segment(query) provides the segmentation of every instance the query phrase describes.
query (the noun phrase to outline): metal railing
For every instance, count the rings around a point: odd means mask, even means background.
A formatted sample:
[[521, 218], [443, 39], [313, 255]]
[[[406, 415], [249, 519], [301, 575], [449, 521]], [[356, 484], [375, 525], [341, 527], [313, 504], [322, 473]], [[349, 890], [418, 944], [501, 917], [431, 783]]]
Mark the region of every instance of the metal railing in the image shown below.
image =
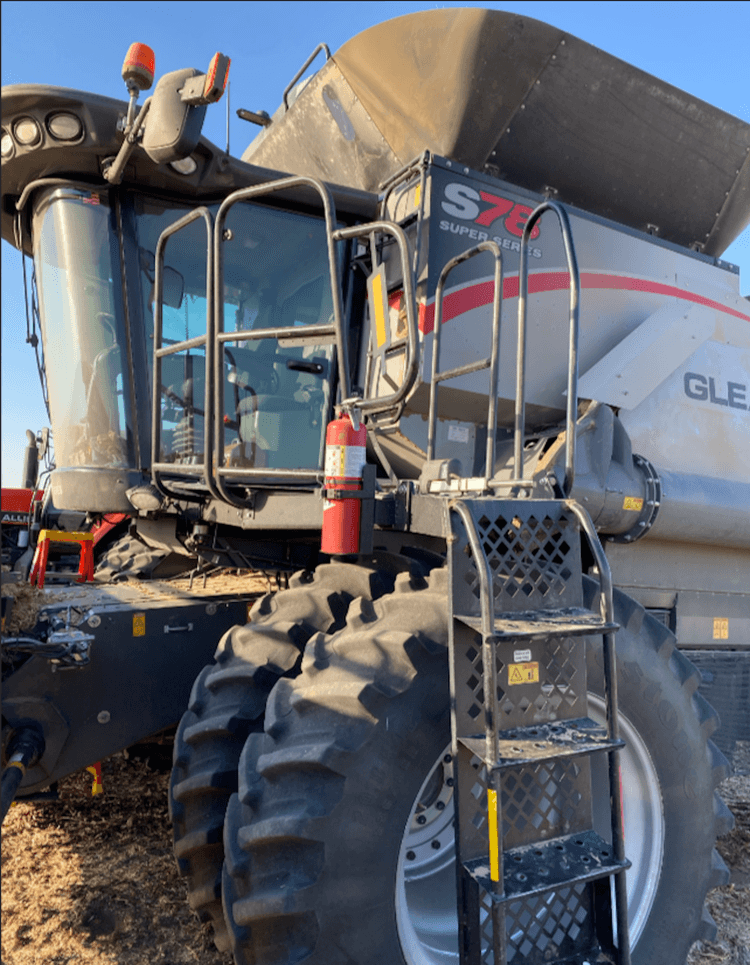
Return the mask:
[[[211, 377], [213, 349], [213, 297], [212, 287], [214, 282], [212, 238], [213, 218], [207, 207], [198, 207], [163, 230], [158, 240], [155, 253], [154, 306], [154, 348], [152, 398], [151, 466], [153, 484], [165, 496], [186, 499], [185, 493], [167, 487], [160, 475], [165, 472], [198, 476], [213, 496], [220, 498], [213, 474], [210, 456], [212, 449], [212, 428], [209, 416], [212, 397], [212, 382]], [[203, 460], [200, 464], [170, 463], [160, 461], [161, 445], [162, 360], [168, 356], [200, 347], [205, 348], [205, 358]], [[163, 321], [164, 256], [167, 242], [174, 235], [200, 218], [204, 220], [207, 233], [206, 276], [206, 330], [204, 334], [165, 346], [162, 345]]]
[[336, 218], [335, 202], [328, 187], [318, 179], [301, 176], [286, 178], [238, 190], [227, 197], [218, 211], [214, 231], [214, 309], [216, 350], [212, 375], [214, 411], [214, 456], [216, 463], [216, 483], [224, 501], [239, 508], [246, 508], [249, 504], [248, 500], [237, 498], [227, 490], [225, 479], [230, 476], [241, 481], [265, 481], [314, 482], [321, 478], [322, 470], [318, 467], [307, 469], [286, 469], [229, 467], [224, 465], [224, 381], [221, 369], [223, 344], [274, 338], [299, 338], [302, 333], [299, 327], [281, 327], [229, 332], [223, 332], [223, 243], [225, 239], [225, 222], [229, 211], [235, 203], [258, 199], [280, 191], [307, 186], [316, 192], [321, 199], [326, 230], [326, 239], [333, 308], [332, 318], [328, 324], [305, 326], [303, 336], [333, 340], [336, 345], [339, 373], [343, 390], [349, 395], [349, 370], [347, 341], [344, 332], [340, 285], [334, 237]]
[[[428, 418], [427, 462], [435, 459], [435, 435], [437, 415], [437, 389], [439, 383], [491, 367], [488, 408], [486, 461], [482, 489], [514, 488], [530, 490], [534, 484], [532, 480], [524, 479], [523, 451], [525, 436], [528, 276], [528, 242], [537, 222], [546, 211], [552, 211], [560, 222], [570, 282], [566, 422], [564, 495], [568, 496], [572, 490], [575, 472], [575, 430], [578, 402], [578, 357], [580, 282], [577, 262], [567, 213], [560, 203], [546, 201], [539, 205], [530, 215], [524, 227], [520, 253], [513, 451], [513, 476], [509, 479], [491, 479], [494, 470], [500, 339], [500, 318], [502, 295], [502, 273], [500, 248], [495, 242], [485, 241], [449, 261], [442, 270], [436, 289], [434, 335]], [[491, 357], [439, 373], [444, 292], [447, 276], [454, 268], [483, 251], [491, 251], [496, 258], [492, 322]]]
[[523, 472], [523, 447], [525, 432], [525, 378], [528, 281], [528, 250], [531, 233], [545, 211], [552, 211], [557, 216], [561, 229], [570, 279], [566, 433], [565, 448], [565, 474], [562, 493], [568, 497], [572, 491], [575, 473], [575, 427], [577, 419], [578, 395], [578, 357], [580, 282], [578, 267], [568, 216], [562, 204], [548, 200], [537, 206], [526, 222], [522, 235], [519, 271], [518, 322], [518, 343], [514, 443], [514, 455], [515, 475], [519, 480]]
[[[503, 290], [503, 276], [502, 251], [495, 241], [484, 241], [452, 259], [442, 269], [436, 289], [433, 345], [428, 417], [428, 437], [426, 457], [428, 461], [434, 460], [437, 411], [438, 386], [441, 382], [490, 368], [486, 457], [484, 479], [484, 489], [488, 487], [489, 480], [494, 470], [496, 438], [497, 389], [500, 347], [500, 327]], [[495, 265], [490, 357], [440, 372], [439, 368], [444, 291], [447, 278], [453, 269], [485, 251], [493, 255]]]
[[[403, 281], [403, 298], [406, 311], [407, 332], [403, 341], [406, 357], [401, 384], [388, 396], [350, 397], [342, 382], [342, 405], [355, 407], [363, 413], [374, 414], [396, 409], [402, 405], [414, 385], [418, 372], [418, 351], [419, 339], [412, 274], [409, 262], [409, 247], [406, 235], [402, 228], [393, 222], [377, 221], [336, 230], [333, 234], [334, 241], [349, 240], [368, 237], [371, 241], [371, 247], [375, 248], [374, 239], [375, 234], [389, 234], [396, 240], [401, 260], [401, 273]], [[374, 306], [371, 306], [371, 324], [374, 324]], [[382, 372], [386, 364], [383, 358]]]

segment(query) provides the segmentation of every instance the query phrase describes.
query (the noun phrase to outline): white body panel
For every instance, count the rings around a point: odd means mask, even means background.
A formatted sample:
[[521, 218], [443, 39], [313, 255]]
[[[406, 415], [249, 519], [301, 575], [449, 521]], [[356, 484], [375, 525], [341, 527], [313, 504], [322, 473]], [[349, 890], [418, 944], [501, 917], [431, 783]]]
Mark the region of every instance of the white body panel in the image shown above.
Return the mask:
[[[580, 396], [615, 406], [637, 452], [666, 470], [750, 483], [750, 302], [739, 295], [739, 276], [723, 264], [574, 211], [570, 220], [581, 280], [579, 359]], [[536, 203], [513, 187], [481, 176], [433, 169], [429, 216], [429, 274], [426, 299], [420, 305], [420, 326], [424, 341], [420, 377], [428, 384], [431, 373], [435, 287], [440, 269], [451, 258], [489, 236], [502, 247], [505, 274], [501, 329], [500, 422], [511, 426], [515, 386], [518, 274], [518, 225], [499, 218], [488, 226], [488, 195], [496, 204], [501, 196], [532, 208]], [[557, 422], [565, 409], [568, 333], [568, 276], [560, 232], [553, 214], [543, 215], [539, 236], [531, 241], [526, 380], [527, 428]], [[449, 277], [444, 300], [440, 370], [452, 368], [489, 356], [492, 288], [490, 255], [483, 254], [465, 264]], [[442, 383], [440, 394], [440, 419], [484, 422], [489, 378], [485, 370]], [[414, 394], [409, 407], [416, 413], [425, 413], [425, 389]], [[419, 446], [425, 445], [411, 418], [403, 429]]]

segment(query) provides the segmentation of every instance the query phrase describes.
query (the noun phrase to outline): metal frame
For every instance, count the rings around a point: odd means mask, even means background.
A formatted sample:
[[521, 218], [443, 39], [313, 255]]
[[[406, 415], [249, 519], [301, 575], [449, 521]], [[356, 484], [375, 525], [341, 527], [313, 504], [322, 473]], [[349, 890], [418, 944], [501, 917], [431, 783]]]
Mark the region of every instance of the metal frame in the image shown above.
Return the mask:
[[[568, 498], [564, 504], [575, 514], [586, 537], [595, 559], [600, 582], [600, 608], [602, 619], [609, 624], [614, 623], [613, 586], [610, 566], [593, 523], [587, 511], [574, 500]], [[606, 631], [603, 636], [603, 655], [605, 698], [609, 739], [613, 741], [620, 740], [618, 713], [618, 687], [616, 665], [615, 631]], [[609, 751], [608, 758], [612, 826], [612, 840], [615, 857], [619, 862], [626, 859], [622, 812], [622, 795], [617, 751]], [[624, 871], [614, 876], [616, 914], [620, 955], [620, 965], [630, 965], [630, 949], [626, 881]]]
[[331, 57], [330, 49], [326, 43], [319, 43], [312, 53], [307, 59], [284, 90], [282, 97], [285, 112], [289, 111], [288, 96], [294, 86], [305, 71], [312, 63], [315, 59], [317, 55], [321, 50], [325, 52], [327, 62]]
[[[300, 176], [281, 179], [235, 191], [223, 201], [214, 221], [207, 207], [195, 209], [162, 232], [156, 250], [155, 317], [151, 463], [155, 484], [163, 495], [173, 498], [190, 498], [189, 494], [167, 487], [159, 473], [198, 476], [215, 498], [237, 508], [245, 509], [251, 507], [251, 500], [239, 498], [228, 490], [227, 481], [270, 483], [320, 483], [323, 469], [267, 469], [228, 467], [223, 465], [224, 412], [224, 383], [221, 370], [222, 348], [224, 344], [271, 338], [317, 337], [331, 340], [336, 348], [336, 361], [332, 369], [330, 385], [334, 385], [337, 371], [343, 407], [373, 414], [401, 407], [417, 379], [419, 337], [415, 308], [409, 244], [403, 229], [391, 222], [379, 221], [337, 229], [335, 203], [329, 187], [318, 179]], [[306, 327], [302, 333], [296, 326], [234, 332], [223, 332], [223, 244], [227, 214], [234, 204], [297, 187], [309, 187], [319, 195], [322, 202], [334, 314], [329, 324]], [[344, 329], [341, 289], [336, 250], [336, 243], [364, 237], [374, 238], [376, 233], [389, 234], [397, 243], [401, 260], [407, 323], [405, 375], [401, 384], [391, 395], [381, 398], [362, 398], [352, 395], [347, 334]], [[159, 462], [161, 358], [199, 345], [206, 347], [206, 379], [204, 441], [204, 465], [194, 466]], [[212, 240], [207, 253], [207, 307], [206, 334], [164, 348], [161, 344], [162, 336], [164, 251], [169, 237], [202, 216]]]
[[342, 390], [342, 407], [355, 407], [365, 413], [374, 414], [397, 408], [402, 405], [414, 385], [418, 372], [418, 356], [417, 347], [419, 343], [418, 325], [414, 308], [414, 294], [413, 281], [409, 264], [409, 247], [406, 235], [402, 228], [393, 222], [383, 221], [375, 221], [369, 223], [336, 230], [333, 234], [334, 240], [352, 240], [358, 238], [369, 237], [374, 248], [374, 237], [376, 233], [389, 234], [396, 240], [401, 258], [403, 281], [403, 294], [407, 317], [407, 333], [405, 341], [406, 357], [405, 371], [402, 383], [391, 395], [385, 397], [371, 398], [350, 397], [348, 385], [345, 394]]
[[[499, 329], [502, 294], [502, 257], [498, 244], [485, 241], [449, 261], [440, 273], [435, 296], [435, 320], [428, 420], [427, 462], [434, 460], [437, 387], [438, 383], [492, 366], [487, 431], [487, 451], [483, 488], [532, 488], [534, 482], [523, 478], [523, 447], [525, 436], [525, 384], [527, 329], [528, 277], [529, 273], [528, 254], [530, 236], [536, 224], [546, 211], [553, 211], [560, 224], [570, 279], [565, 468], [565, 476], [562, 488], [566, 498], [572, 490], [575, 476], [575, 427], [577, 419], [580, 282], [578, 266], [568, 217], [564, 207], [557, 202], [545, 201], [532, 212], [524, 227], [520, 248], [514, 431], [513, 479], [491, 480], [494, 467], [495, 431], [500, 342]], [[438, 372], [441, 338], [443, 297], [447, 276], [456, 266], [483, 251], [491, 251], [496, 258], [492, 327], [492, 353], [490, 358], [442, 372]]]
[[565, 475], [563, 485], [563, 494], [566, 498], [572, 491], [575, 475], [575, 426], [577, 419], [578, 389], [578, 360], [580, 281], [578, 266], [568, 216], [563, 205], [553, 201], [546, 201], [536, 207], [527, 220], [522, 234], [519, 271], [518, 320], [518, 357], [516, 387], [514, 458], [516, 476], [519, 481], [523, 471], [522, 450], [525, 431], [525, 379], [528, 282], [528, 249], [531, 232], [545, 211], [554, 211], [560, 224], [570, 278], [568, 368], [565, 456]]
[[[218, 349], [226, 342], [250, 341], [255, 339], [312, 336], [333, 339], [336, 346], [339, 376], [343, 390], [349, 395], [349, 375], [348, 352], [344, 330], [340, 287], [336, 256], [334, 234], [336, 219], [335, 203], [329, 187], [318, 179], [300, 176], [286, 178], [238, 190], [229, 195], [220, 206], [214, 228], [214, 337]], [[304, 327], [304, 332], [299, 328], [279, 328], [227, 333], [223, 331], [222, 297], [224, 224], [229, 210], [235, 203], [269, 195], [286, 189], [307, 186], [318, 193], [322, 201], [327, 240], [327, 246], [333, 305], [333, 324]], [[238, 508], [249, 508], [250, 500], [237, 498], [227, 491], [224, 479], [229, 476], [242, 481], [246, 480], [307, 483], [319, 482], [322, 476], [322, 468], [300, 470], [282, 469], [229, 468], [223, 466], [223, 427], [224, 386], [219, 369], [220, 351], [215, 352], [213, 372], [214, 436], [216, 467], [216, 483], [222, 500]]]
[[[484, 756], [487, 769], [487, 790], [497, 803], [496, 809], [488, 808], [489, 835], [496, 844], [496, 866], [489, 883], [492, 894], [493, 951], [497, 965], [504, 965], [507, 958], [507, 941], [504, 902], [509, 900], [504, 890], [501, 770], [496, 764], [500, 759], [499, 716], [495, 651], [498, 631], [496, 620], [492, 572], [466, 500], [456, 499], [449, 502], [448, 511], [456, 513], [464, 527], [473, 556], [479, 581], [479, 602], [481, 623], [484, 708]], [[625, 870], [628, 864], [625, 850], [618, 758], [621, 742], [617, 714], [618, 692], [616, 670], [613, 587], [609, 565], [593, 524], [586, 510], [572, 500], [566, 499], [563, 504], [575, 517], [589, 544], [599, 572], [600, 586], [599, 602], [600, 618], [599, 632], [603, 635], [603, 659], [605, 699], [607, 719], [607, 753], [613, 858], [622, 868], [613, 872], [618, 943], [617, 965], [631, 965]], [[457, 700], [453, 631], [451, 629], [451, 676], [453, 751], [455, 759], [458, 739]], [[462, 859], [457, 825], [457, 876], [462, 878]], [[597, 748], [582, 746], [575, 753], [590, 753]], [[477, 949], [468, 949], [464, 960], [469, 961]], [[593, 624], [588, 627], [588, 633], [598, 632]], [[471, 889], [469, 882], [462, 882], [461, 887]], [[585, 633], [585, 627], [579, 627], [577, 634]], [[486, 501], [479, 499], [476, 504], [481, 505]], [[541, 625], [536, 632], [543, 632]]]
[[[191, 211], [162, 231], [157, 243], [155, 256], [154, 323], [154, 360], [153, 364], [151, 464], [152, 482], [165, 497], [185, 499], [190, 497], [186, 494], [169, 488], [160, 477], [160, 473], [165, 472], [199, 476], [215, 498], [221, 498], [212, 471], [211, 455], [212, 449], [210, 410], [212, 395], [212, 362], [214, 338], [214, 303], [212, 287], [214, 283], [213, 249], [211, 243], [213, 220], [211, 213], [204, 205]], [[161, 435], [161, 359], [168, 355], [205, 345], [206, 357], [206, 371], [204, 393], [204, 459], [202, 465], [193, 466], [159, 462]], [[169, 238], [199, 218], [203, 218], [207, 232], [207, 255], [206, 330], [205, 334], [162, 348], [164, 251]]]
[[[501, 310], [503, 297], [503, 269], [501, 249], [496, 242], [487, 240], [450, 260], [441, 271], [436, 289], [434, 331], [428, 416], [428, 438], [426, 456], [428, 462], [434, 459], [437, 412], [437, 389], [440, 382], [490, 368], [490, 378], [485, 472], [483, 479], [483, 489], [487, 489], [494, 468], [496, 445], [496, 431], [497, 389], [499, 367]], [[459, 265], [485, 251], [492, 253], [495, 262], [493, 308], [491, 336], [491, 355], [487, 358], [442, 372], [438, 372], [441, 341], [443, 298], [445, 284], [449, 273]]]

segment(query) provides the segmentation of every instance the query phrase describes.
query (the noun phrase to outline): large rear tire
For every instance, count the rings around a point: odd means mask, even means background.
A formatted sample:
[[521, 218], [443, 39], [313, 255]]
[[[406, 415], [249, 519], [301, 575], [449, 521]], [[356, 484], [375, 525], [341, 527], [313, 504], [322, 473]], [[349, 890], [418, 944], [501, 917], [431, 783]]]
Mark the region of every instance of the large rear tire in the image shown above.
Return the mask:
[[[306, 965], [447, 965], [458, 961], [451, 788], [446, 758], [450, 740], [448, 679], [446, 655], [448, 586], [444, 570], [420, 583], [399, 577], [394, 595], [380, 601], [352, 604], [345, 629], [330, 638], [316, 637], [307, 646], [299, 677], [277, 682], [267, 706], [265, 734], [251, 734], [241, 758], [239, 792], [230, 799], [225, 825], [224, 908], [238, 965], [284, 965], [305, 960]], [[698, 680], [689, 663], [675, 649], [673, 636], [633, 601], [617, 592], [619, 676], [623, 727], [632, 744], [623, 754], [626, 837], [638, 837], [652, 823], [657, 829], [627, 846], [638, 859], [629, 892], [635, 965], [682, 965], [693, 940], [710, 937], [713, 925], [702, 909], [706, 891], [727, 879], [713, 846], [716, 835], [726, 832], [732, 820], [713, 792], [725, 772], [723, 760], [708, 739], [716, 724], [715, 716], [695, 692]], [[589, 663], [592, 713], [600, 706], [601, 673], [591, 647]], [[608, 808], [606, 784], [595, 792], [598, 813]], [[508, 959], [519, 965], [520, 954]]]
[[[97, 579], [101, 581], [114, 582], [155, 578], [156, 571], [163, 567], [169, 553], [166, 549], [150, 546], [130, 535], [124, 535], [110, 545], [97, 561], [95, 573]], [[177, 554], [170, 554], [176, 558], [177, 570], [170, 566], [164, 575], [170, 575], [195, 565], [195, 561], [187, 557], [177, 557]]]
[[384, 557], [371, 567], [342, 563], [321, 565], [312, 573], [294, 574], [286, 591], [264, 595], [253, 607], [249, 624], [229, 629], [218, 645], [214, 663], [204, 669], [194, 683], [187, 711], [180, 722], [175, 740], [169, 804], [173, 830], [173, 848], [180, 873], [187, 878], [189, 903], [202, 920], [212, 923], [216, 947], [225, 952], [229, 946], [221, 900], [221, 879], [223, 860], [223, 824], [227, 802], [238, 786], [237, 771], [240, 754], [249, 733], [262, 729], [267, 697], [278, 678], [297, 673], [305, 644], [316, 633], [330, 634], [343, 627], [350, 602], [357, 598], [376, 598], [392, 589], [396, 571], [410, 565], [405, 558]]

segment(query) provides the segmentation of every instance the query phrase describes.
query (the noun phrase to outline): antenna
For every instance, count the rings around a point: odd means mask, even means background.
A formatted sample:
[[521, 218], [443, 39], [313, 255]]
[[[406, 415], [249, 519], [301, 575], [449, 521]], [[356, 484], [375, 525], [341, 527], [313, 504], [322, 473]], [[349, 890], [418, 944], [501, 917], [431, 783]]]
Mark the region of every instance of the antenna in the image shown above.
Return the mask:
[[231, 81], [228, 80], [227, 84], [226, 99], [226, 153], [228, 157], [230, 154], [230, 103]]

